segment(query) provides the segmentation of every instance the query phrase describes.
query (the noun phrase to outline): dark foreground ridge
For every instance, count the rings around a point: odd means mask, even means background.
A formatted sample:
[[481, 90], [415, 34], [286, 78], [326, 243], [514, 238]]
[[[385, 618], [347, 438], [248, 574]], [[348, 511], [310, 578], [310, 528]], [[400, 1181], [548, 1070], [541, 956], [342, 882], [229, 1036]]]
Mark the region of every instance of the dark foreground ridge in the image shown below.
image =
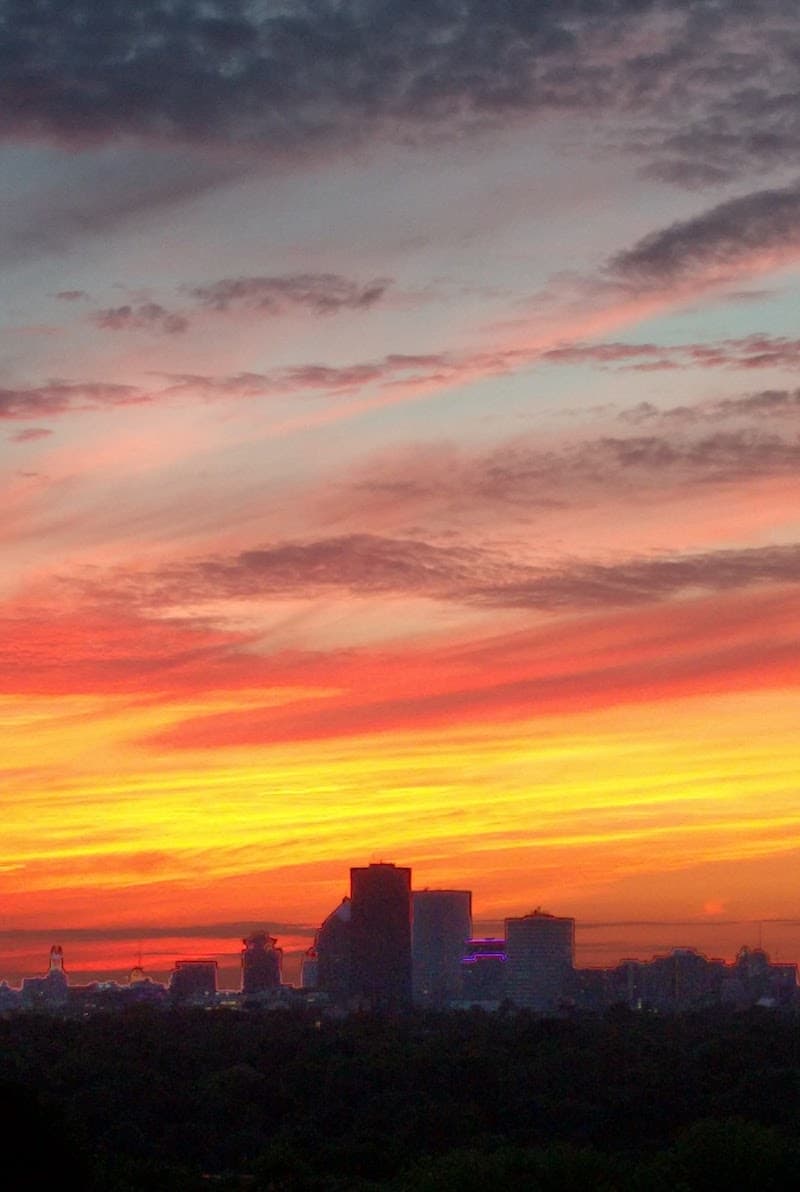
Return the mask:
[[0, 1092], [10, 1187], [44, 1188], [55, 1171], [86, 1192], [185, 1192], [214, 1189], [423, 1192], [486, 1192], [489, 1188], [544, 1192], [691, 1192], [716, 1189], [783, 1189], [800, 1185], [800, 1016], [758, 1008], [682, 1015], [635, 1014], [621, 1005], [596, 1018], [546, 1019], [526, 1011], [413, 1013], [391, 1017], [358, 1013], [339, 1020], [318, 1018], [309, 1008], [242, 1015], [226, 1009], [157, 1011], [140, 1006], [83, 1020], [22, 1013], [0, 1020]]

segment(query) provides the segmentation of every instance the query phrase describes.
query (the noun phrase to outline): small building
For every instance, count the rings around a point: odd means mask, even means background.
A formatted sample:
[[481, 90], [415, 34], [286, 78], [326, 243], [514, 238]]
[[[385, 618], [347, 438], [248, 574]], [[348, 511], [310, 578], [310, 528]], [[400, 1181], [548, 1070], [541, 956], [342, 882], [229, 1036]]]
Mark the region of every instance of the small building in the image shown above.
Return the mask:
[[23, 979], [21, 994], [23, 1004], [27, 1007], [45, 1007], [52, 1008], [66, 1006], [69, 996], [68, 980], [64, 967], [63, 948], [59, 945], [53, 945], [50, 950], [48, 972], [44, 977]]
[[505, 939], [493, 937], [467, 939], [460, 963], [460, 1004], [467, 1006], [478, 1006], [490, 1010], [497, 1009], [507, 996], [507, 959]]
[[283, 951], [277, 945], [277, 939], [260, 930], [243, 939], [243, 948], [241, 954], [241, 992], [245, 998], [257, 997], [280, 989], [281, 983]]
[[169, 990], [172, 1001], [178, 1003], [200, 1004], [213, 1000], [217, 991], [217, 960], [203, 958], [180, 960], [176, 961], [169, 983]]

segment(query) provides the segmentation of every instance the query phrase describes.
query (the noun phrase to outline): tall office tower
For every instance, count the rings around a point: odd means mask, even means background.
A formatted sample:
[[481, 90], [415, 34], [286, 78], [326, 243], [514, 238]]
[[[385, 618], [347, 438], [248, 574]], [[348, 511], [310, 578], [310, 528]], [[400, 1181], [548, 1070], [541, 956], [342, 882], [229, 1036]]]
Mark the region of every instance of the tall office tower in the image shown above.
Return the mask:
[[351, 994], [351, 900], [346, 896], [336, 909], [327, 916], [315, 935], [316, 967], [316, 984], [318, 989], [328, 995], [332, 1001], [341, 1004], [348, 1002]]
[[574, 968], [574, 919], [553, 916], [537, 909], [531, 914], [518, 918], [506, 918], [507, 983], [508, 995], [516, 1005], [547, 1013], [555, 1011], [568, 993]]
[[243, 939], [244, 946], [241, 953], [241, 993], [247, 997], [260, 994], [279, 988], [281, 984], [282, 949], [278, 948], [276, 939], [261, 930]]
[[379, 863], [351, 870], [352, 991], [360, 1005], [374, 1010], [393, 1011], [404, 1009], [411, 1004], [411, 869], [397, 867], [393, 864]]
[[202, 1002], [213, 998], [217, 990], [217, 962], [212, 959], [191, 959], [176, 961], [170, 980], [169, 987], [171, 998], [177, 1002]]
[[426, 890], [412, 892], [412, 990], [414, 1003], [424, 1007], [441, 1009], [460, 997], [460, 968], [466, 941], [471, 937], [471, 892], [459, 890]]

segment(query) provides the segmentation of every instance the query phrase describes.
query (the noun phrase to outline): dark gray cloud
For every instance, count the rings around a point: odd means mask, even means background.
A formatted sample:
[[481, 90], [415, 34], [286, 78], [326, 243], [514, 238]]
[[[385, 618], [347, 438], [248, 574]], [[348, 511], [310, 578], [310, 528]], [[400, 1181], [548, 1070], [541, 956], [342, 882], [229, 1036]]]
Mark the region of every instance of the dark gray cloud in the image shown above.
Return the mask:
[[219, 311], [226, 311], [239, 306], [270, 314], [278, 313], [287, 307], [296, 306], [306, 307], [319, 314], [329, 314], [344, 309], [364, 309], [373, 305], [383, 297], [389, 284], [388, 279], [379, 278], [362, 285], [335, 273], [227, 278], [205, 286], [189, 288], [188, 292], [203, 307]]
[[113, 308], [108, 308], [95, 312], [91, 319], [100, 329], [117, 331], [122, 330], [148, 330], [170, 335], [180, 334], [188, 329], [188, 320], [181, 314], [169, 311], [160, 304], [153, 302], [145, 302], [137, 304], [126, 304]]
[[[664, 173], [679, 179], [726, 176], [743, 158], [772, 161], [797, 142], [796, 93], [797, 12], [780, 0], [576, 0], [487, 3], [483, 0], [437, 0], [424, 4], [400, 0], [288, 0], [280, 6], [256, 6], [244, 0], [141, 0], [133, 6], [109, 0], [5, 0], [0, 10], [0, 135], [91, 145], [124, 136], [158, 140], [256, 142], [282, 154], [300, 152], [323, 139], [345, 141], [376, 127], [406, 136], [411, 129], [490, 124], [543, 111], [616, 109], [657, 119], [656, 136], [669, 135]], [[655, 136], [651, 133], [645, 151], [651, 156]]]
[[56, 293], [55, 297], [60, 300], [67, 301], [78, 301], [90, 297], [86, 291], [78, 289], [73, 290], [63, 290]]
[[[798, 31], [796, 8], [787, 14], [784, 44], [766, 30], [749, 38], [751, 52], [741, 56], [738, 76], [721, 74], [707, 80], [705, 104], [698, 104], [694, 116], [663, 137], [660, 153], [646, 171], [653, 176], [680, 186], [695, 188], [726, 181], [759, 168], [768, 170], [785, 168], [787, 162], [795, 161], [800, 150], [800, 95], [796, 75]], [[702, 89], [702, 70], [694, 76]], [[762, 67], [760, 76], [757, 59], [760, 55]]]
[[778, 262], [787, 249], [796, 253], [800, 245], [800, 181], [789, 186], [758, 191], [724, 202], [690, 219], [676, 222], [645, 237], [631, 248], [616, 254], [609, 263], [609, 274], [638, 288], [670, 286], [710, 274], [721, 279], [735, 275], [741, 267], [760, 255], [776, 256]]

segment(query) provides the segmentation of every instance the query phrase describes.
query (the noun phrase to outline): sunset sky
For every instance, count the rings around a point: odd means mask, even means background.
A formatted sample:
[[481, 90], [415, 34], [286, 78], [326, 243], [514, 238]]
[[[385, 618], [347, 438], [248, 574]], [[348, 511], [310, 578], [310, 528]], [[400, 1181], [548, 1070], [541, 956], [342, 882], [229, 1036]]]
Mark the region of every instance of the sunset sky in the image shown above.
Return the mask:
[[160, 976], [180, 957], [213, 953], [234, 972], [242, 931], [263, 924], [295, 955], [348, 888], [349, 866], [384, 860], [412, 866], [414, 886], [470, 888], [479, 929], [538, 907], [578, 919], [578, 963], [603, 964], [685, 943], [731, 959], [740, 944], [761, 942], [775, 960], [800, 960], [800, 11], [795, 0], [253, 0], [0, 0], [0, 255], [0, 440], [2, 455], [0, 980], [41, 973], [51, 943], [62, 943], [71, 976], [125, 974], [138, 959]]

